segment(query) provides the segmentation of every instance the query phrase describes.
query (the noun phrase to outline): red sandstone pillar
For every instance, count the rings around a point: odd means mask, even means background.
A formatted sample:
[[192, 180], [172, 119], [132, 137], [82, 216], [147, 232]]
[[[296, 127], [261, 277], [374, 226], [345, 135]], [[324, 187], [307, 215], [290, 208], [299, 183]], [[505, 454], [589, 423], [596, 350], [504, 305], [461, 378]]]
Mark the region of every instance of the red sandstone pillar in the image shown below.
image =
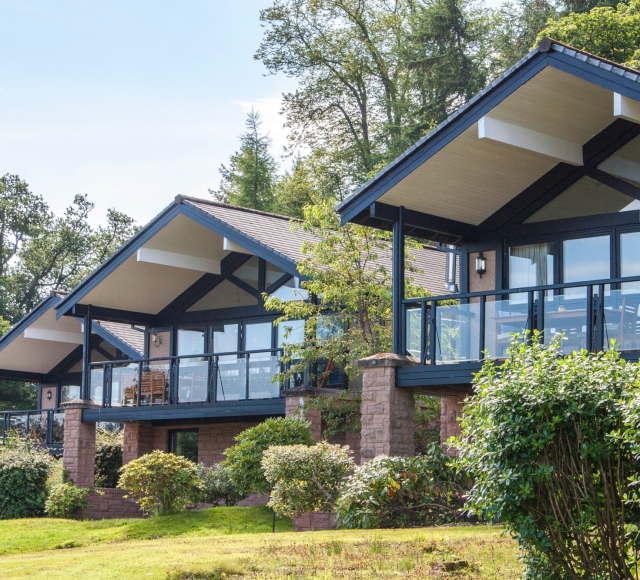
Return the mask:
[[[445, 396], [441, 397], [440, 437], [440, 441], [444, 445], [450, 437], [456, 437], [460, 435], [461, 431], [460, 424], [458, 420], [462, 413], [464, 400], [467, 394], [457, 394], [455, 395]], [[455, 449], [450, 449], [449, 453], [453, 455], [457, 454]]]
[[89, 400], [74, 400], [61, 404], [65, 411], [64, 422], [63, 465], [73, 483], [81, 487], [94, 487], [95, 455], [96, 423], [82, 423], [82, 410], [96, 406]]
[[411, 456], [415, 455], [414, 438], [414, 425], [415, 401], [413, 389], [399, 388], [395, 386], [396, 367], [413, 365], [417, 362], [411, 358], [388, 353], [382, 353], [359, 360], [358, 365], [364, 369], [361, 410], [361, 443], [360, 450], [361, 464], [381, 455], [398, 456]]
[[305, 395], [306, 390], [298, 389], [294, 392], [290, 392], [286, 393], [285, 412], [286, 417], [298, 416], [305, 419], [311, 423], [310, 431], [315, 442], [321, 441], [322, 437], [321, 412], [315, 409], [307, 409], [306, 414], [304, 410], [305, 402], [310, 398], [308, 394]]
[[153, 451], [154, 446], [153, 435], [153, 425], [149, 422], [129, 422], [124, 424], [124, 429], [123, 436], [124, 440], [123, 449], [123, 464], [138, 458]]

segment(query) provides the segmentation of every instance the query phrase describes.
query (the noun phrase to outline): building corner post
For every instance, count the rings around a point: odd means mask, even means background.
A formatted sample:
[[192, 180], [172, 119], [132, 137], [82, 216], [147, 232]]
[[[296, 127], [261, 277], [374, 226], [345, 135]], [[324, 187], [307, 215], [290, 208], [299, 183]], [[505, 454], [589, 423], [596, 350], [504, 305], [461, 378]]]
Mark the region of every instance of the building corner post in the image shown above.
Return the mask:
[[392, 350], [394, 354], [405, 355], [405, 350], [404, 345], [405, 337], [403, 303], [405, 292], [405, 238], [404, 207], [400, 206], [398, 210], [397, 218], [393, 223], [392, 241], [393, 245], [392, 254]]
[[91, 327], [92, 323], [91, 318], [91, 306], [87, 305], [87, 310], [84, 316], [83, 321], [84, 326], [83, 331], [83, 347], [82, 384], [81, 395], [82, 399], [87, 400], [91, 399], [90, 386], [90, 380], [91, 344]]

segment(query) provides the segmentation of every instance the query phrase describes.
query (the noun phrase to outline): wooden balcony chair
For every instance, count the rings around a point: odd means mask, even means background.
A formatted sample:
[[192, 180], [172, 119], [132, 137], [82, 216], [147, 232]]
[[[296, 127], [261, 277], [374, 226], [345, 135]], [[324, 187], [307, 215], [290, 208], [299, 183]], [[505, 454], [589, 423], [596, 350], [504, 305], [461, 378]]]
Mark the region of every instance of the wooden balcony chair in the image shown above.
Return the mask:
[[153, 371], [145, 371], [142, 373], [141, 390], [141, 399], [143, 400], [148, 399], [149, 404], [154, 404], [158, 403], [163, 404], [167, 401], [166, 374], [164, 370], [155, 370]]

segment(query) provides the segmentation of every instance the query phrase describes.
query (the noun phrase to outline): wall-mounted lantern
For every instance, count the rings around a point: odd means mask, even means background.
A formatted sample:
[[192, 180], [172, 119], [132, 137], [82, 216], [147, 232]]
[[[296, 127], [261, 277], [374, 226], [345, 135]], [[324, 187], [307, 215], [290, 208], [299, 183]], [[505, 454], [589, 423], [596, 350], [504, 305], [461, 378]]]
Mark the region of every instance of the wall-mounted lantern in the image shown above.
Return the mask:
[[46, 394], [47, 401], [52, 399], [52, 391], [53, 390], [49, 389]]
[[479, 252], [476, 258], [476, 268], [475, 266], [476, 273], [479, 275], [480, 279], [485, 272], [486, 274], [486, 259], [483, 254], [483, 252]]
[[162, 338], [158, 333], [154, 333], [150, 335], [153, 343], [156, 348], [163, 344]]

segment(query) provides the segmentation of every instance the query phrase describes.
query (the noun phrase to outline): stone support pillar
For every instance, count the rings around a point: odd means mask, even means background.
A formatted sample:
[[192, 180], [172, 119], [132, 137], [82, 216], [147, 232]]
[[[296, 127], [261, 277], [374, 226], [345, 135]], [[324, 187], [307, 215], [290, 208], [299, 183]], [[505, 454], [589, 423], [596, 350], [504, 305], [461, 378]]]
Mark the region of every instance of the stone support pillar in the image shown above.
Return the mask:
[[415, 399], [413, 390], [394, 386], [397, 367], [418, 364], [413, 358], [387, 353], [381, 353], [358, 361], [359, 366], [363, 368], [363, 380], [361, 414], [361, 464], [381, 455], [398, 456], [413, 456], [415, 452], [414, 441], [414, 427]]
[[441, 443], [445, 444], [450, 437], [456, 437], [460, 435], [461, 431], [458, 419], [462, 413], [464, 401], [467, 395], [465, 394], [458, 394], [456, 395], [442, 396], [441, 399], [440, 437]]
[[154, 431], [151, 422], [130, 422], [124, 424], [124, 431], [123, 436], [124, 440], [123, 449], [123, 465], [144, 455], [154, 450]]
[[298, 416], [303, 418], [311, 423], [310, 429], [313, 440], [317, 442], [321, 441], [322, 437], [322, 423], [320, 411], [314, 409], [304, 412], [305, 402], [311, 398], [310, 393], [305, 389], [297, 389], [285, 393], [285, 413], [286, 417]]
[[96, 407], [91, 400], [71, 400], [62, 404], [64, 412], [63, 466], [73, 483], [80, 487], [94, 487], [95, 456], [96, 423], [82, 423], [82, 409]]

